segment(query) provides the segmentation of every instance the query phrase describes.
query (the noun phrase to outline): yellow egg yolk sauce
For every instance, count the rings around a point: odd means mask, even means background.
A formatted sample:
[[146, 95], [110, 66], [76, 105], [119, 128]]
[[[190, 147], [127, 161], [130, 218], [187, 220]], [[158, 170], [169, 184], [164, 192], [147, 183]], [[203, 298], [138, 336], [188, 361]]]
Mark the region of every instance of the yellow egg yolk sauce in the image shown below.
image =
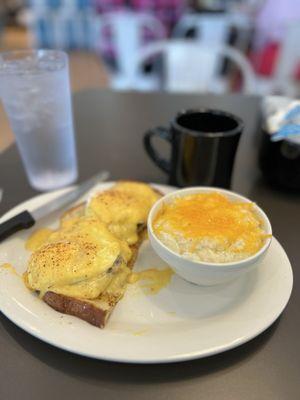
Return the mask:
[[0, 264], [0, 268], [5, 269], [3, 270], [7, 270], [9, 271], [13, 274], [20, 277], [20, 276], [13, 265], [9, 263], [5, 263], [1, 265]]
[[48, 239], [54, 231], [53, 229], [47, 228], [42, 228], [32, 233], [26, 241], [25, 246], [26, 249], [30, 251], [35, 251], [40, 247], [47, 242]]
[[160, 269], [152, 268], [143, 271], [137, 272], [133, 272], [128, 278], [128, 283], [132, 284], [140, 281], [144, 283], [141, 286], [147, 290], [151, 294], [156, 294], [162, 289], [168, 285], [174, 272], [170, 268]]

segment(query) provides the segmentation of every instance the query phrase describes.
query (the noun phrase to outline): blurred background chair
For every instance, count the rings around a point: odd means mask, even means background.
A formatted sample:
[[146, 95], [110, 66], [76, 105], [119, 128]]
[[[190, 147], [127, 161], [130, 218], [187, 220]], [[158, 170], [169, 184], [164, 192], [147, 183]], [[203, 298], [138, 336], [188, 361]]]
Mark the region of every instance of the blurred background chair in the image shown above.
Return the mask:
[[[256, 85], [255, 76], [251, 66], [242, 53], [230, 46], [226, 45], [206, 45], [191, 41], [181, 40], [173, 40], [169, 41], [163, 41], [149, 45], [140, 51], [136, 59], [136, 71], [149, 59], [159, 55], [163, 56], [162, 86], [166, 90], [176, 92], [206, 92], [221, 93], [233, 90], [231, 69], [223, 76], [215, 64], [216, 57], [223, 57], [239, 68], [243, 84], [242, 89], [243, 93], [251, 94], [255, 93]], [[133, 79], [132, 84], [132, 88], [137, 88]]]
[[252, 51], [251, 58], [258, 80], [258, 94], [263, 95], [276, 94], [296, 97], [300, 95], [299, 81], [300, 73], [299, 45], [297, 43], [297, 35], [299, 40], [300, 12], [300, 2], [297, 0], [276, 0], [276, 7], [273, 0], [263, 0], [254, 18], [254, 30], [252, 40]]
[[225, 44], [227, 39], [228, 39], [230, 27], [230, 16], [225, 13], [218, 13], [214, 14], [210, 13], [206, 13], [198, 14], [194, 13], [192, 14], [187, 14], [182, 17], [174, 28], [173, 37], [178, 38], [184, 38], [192, 31], [195, 39], [203, 43], [220, 45], [221, 44]]
[[[118, 89], [189, 91], [221, 93], [227, 91], [240, 91], [262, 95], [279, 94], [296, 97], [300, 97], [300, 48], [298, 44], [300, 20], [300, 0], [294, 0], [21, 0], [0, 0], [0, 51], [33, 47], [60, 48], [69, 52], [72, 91], [108, 87]], [[14, 140], [0, 104], [0, 151]], [[185, 43], [174, 42], [173, 39], [184, 39]], [[117, 18], [111, 16], [120, 11]]]
[[[214, 13], [203, 12], [201, 13], [189, 13], [182, 16], [175, 28], [173, 34], [173, 38], [184, 38], [190, 36], [196, 41], [207, 46], [220, 46], [230, 44], [239, 49], [243, 52], [247, 50], [247, 46], [250, 39], [250, 29], [251, 25], [248, 19], [241, 14], [235, 13], [218, 12]], [[214, 64], [214, 70], [220, 63], [219, 55], [215, 53]]]
[[131, 81], [134, 79], [139, 88], [146, 90], [153, 88], [153, 83], [150, 77], [141, 71], [136, 75], [135, 66], [132, 60], [145, 43], [145, 36], [150, 38], [151, 41], [160, 40], [166, 37], [166, 30], [160, 21], [150, 14], [140, 13], [129, 11], [118, 11], [120, 12], [108, 13], [103, 15], [100, 20], [100, 24], [99, 47], [100, 53], [105, 51], [106, 39], [108, 33], [111, 37], [111, 45], [113, 49], [116, 63], [116, 70], [111, 72], [111, 88], [123, 90], [130, 88]]
[[300, 20], [288, 24], [286, 28], [286, 33], [284, 36], [280, 46], [273, 46], [274, 50], [277, 52], [274, 63], [273, 72], [270, 76], [258, 76], [258, 87], [257, 92], [262, 95], [269, 94], [279, 94], [291, 97], [295, 97], [299, 96], [300, 90], [300, 85], [299, 81], [300, 75], [300, 48], [299, 44], [300, 34]]
[[[299, 36], [300, 0], [42, 0], [0, 0], [0, 47], [2, 51], [32, 47], [62, 48], [70, 53], [71, 82], [73, 91], [89, 88], [133, 88], [137, 90], [159, 90], [168, 88], [172, 90], [205, 91], [217, 92], [249, 89], [240, 86], [240, 78], [234, 63], [228, 61], [228, 57], [218, 53], [214, 47], [232, 46], [234, 50], [240, 51], [243, 60], [242, 65], [246, 65], [245, 59], [253, 66], [257, 84], [255, 93], [261, 95], [278, 94], [300, 97], [300, 65], [297, 40]], [[214, 50], [185, 55], [189, 53], [188, 48], [174, 51], [168, 49], [168, 58], [163, 50], [158, 57], [150, 56], [133, 76], [137, 56], [143, 47], [162, 38], [157, 22], [145, 23], [146, 27], [136, 29], [130, 28], [131, 34], [124, 32], [122, 24], [115, 29], [112, 21], [101, 29], [101, 23], [109, 19], [108, 14], [118, 12], [126, 13], [141, 14], [148, 15], [147, 19], [158, 20], [165, 30], [164, 39], [184, 39], [198, 43]], [[12, 138], [0, 104], [0, 152], [2, 143], [10, 143]], [[129, 85], [127, 75], [133, 82]], [[8, 131], [7, 140], [2, 139]], [[243, 69], [249, 70], [249, 65]], [[190, 72], [184, 75], [185, 70]]]
[[278, 90], [279, 92], [284, 90], [285, 94], [294, 98], [299, 92], [300, 63], [300, 48], [299, 44], [300, 36], [300, 20], [290, 23], [287, 28], [287, 32], [283, 40], [281, 48], [279, 52], [278, 58], [278, 62], [275, 69], [274, 80], [274, 90]]
[[42, 47], [69, 50], [82, 49], [89, 49], [93, 50], [96, 41], [97, 23], [93, 10], [91, 1], [61, 0], [57, 1], [35, 0], [29, 0], [30, 10], [30, 15], [28, 23], [33, 35], [33, 43], [35, 47]]

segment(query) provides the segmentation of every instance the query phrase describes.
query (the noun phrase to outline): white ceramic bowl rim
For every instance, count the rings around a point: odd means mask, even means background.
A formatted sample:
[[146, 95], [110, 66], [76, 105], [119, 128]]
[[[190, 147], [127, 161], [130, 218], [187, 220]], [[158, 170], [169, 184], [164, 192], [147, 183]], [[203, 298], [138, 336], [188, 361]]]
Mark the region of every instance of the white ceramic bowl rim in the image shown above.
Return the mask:
[[258, 252], [255, 253], [251, 256], [237, 261], [221, 263], [217, 263], [204, 261], [195, 261], [188, 258], [182, 256], [174, 251], [168, 247], [157, 237], [152, 228], [152, 223], [153, 217], [164, 202], [169, 199], [177, 196], [182, 197], [181, 194], [195, 194], [203, 192], [218, 192], [230, 195], [238, 199], [248, 202], [253, 203], [255, 208], [258, 212], [262, 218], [266, 229], [266, 234], [272, 235], [272, 229], [271, 224], [267, 216], [263, 210], [254, 202], [244, 196], [232, 191], [217, 187], [201, 186], [196, 187], [191, 187], [177, 190], [173, 192], [167, 194], [158, 200], [153, 206], [150, 211], [148, 218], [148, 226], [153, 236], [165, 250], [182, 259], [187, 260], [195, 265], [201, 265], [206, 266], [208, 265], [220, 267], [224, 267], [228, 266], [233, 267], [239, 267], [245, 263], [247, 263], [252, 260], [258, 258], [261, 254], [265, 252], [270, 245], [272, 237], [266, 239], [265, 243]]

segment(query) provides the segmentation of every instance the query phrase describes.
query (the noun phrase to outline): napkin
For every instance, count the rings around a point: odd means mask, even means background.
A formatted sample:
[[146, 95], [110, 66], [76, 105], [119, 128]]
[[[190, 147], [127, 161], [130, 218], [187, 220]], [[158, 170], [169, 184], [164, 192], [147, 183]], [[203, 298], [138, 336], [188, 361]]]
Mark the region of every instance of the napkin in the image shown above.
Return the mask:
[[287, 140], [287, 141], [300, 144], [300, 101], [280, 96], [269, 96], [265, 98], [264, 97], [262, 106], [263, 112], [265, 118], [267, 130], [271, 136], [271, 141]]

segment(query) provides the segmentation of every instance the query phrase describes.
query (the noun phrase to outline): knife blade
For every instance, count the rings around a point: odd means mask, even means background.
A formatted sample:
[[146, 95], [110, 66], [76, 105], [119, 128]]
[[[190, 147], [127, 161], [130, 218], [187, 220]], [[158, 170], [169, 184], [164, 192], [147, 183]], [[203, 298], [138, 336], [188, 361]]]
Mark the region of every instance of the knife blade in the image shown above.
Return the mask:
[[109, 178], [109, 173], [106, 171], [102, 171], [75, 188], [61, 195], [41, 206], [31, 211], [25, 210], [15, 216], [0, 224], [0, 242], [18, 231], [32, 227], [37, 221], [71, 203], [80, 198], [85, 193], [98, 183], [104, 181]]

